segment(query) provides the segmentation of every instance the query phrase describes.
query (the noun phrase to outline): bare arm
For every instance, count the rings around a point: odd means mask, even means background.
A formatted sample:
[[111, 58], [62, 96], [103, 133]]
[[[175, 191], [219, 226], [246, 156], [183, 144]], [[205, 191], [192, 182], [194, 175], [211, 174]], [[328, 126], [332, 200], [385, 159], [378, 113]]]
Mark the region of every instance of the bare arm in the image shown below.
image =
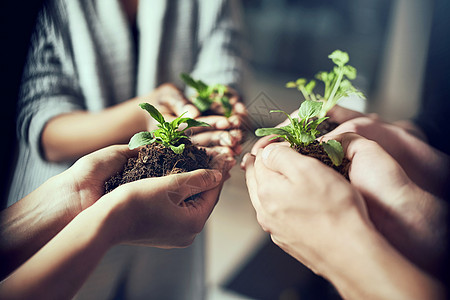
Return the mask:
[[[129, 243], [164, 248], [185, 247], [191, 244], [196, 236], [202, 229], [217, 201], [223, 182], [227, 177], [233, 162], [227, 154], [223, 155], [218, 154], [214, 166], [220, 170], [202, 170], [156, 178], [144, 179], [123, 185], [102, 197], [93, 204], [85, 201], [104, 189], [99, 184], [105, 181], [98, 172], [99, 169], [105, 169], [116, 159], [120, 160], [120, 155], [126, 160], [125, 153], [132, 153], [123, 146], [114, 146], [93, 153], [70, 169], [75, 173], [63, 173], [70, 178], [73, 174], [86, 179], [81, 181], [73, 180], [77, 188], [77, 193], [81, 195], [79, 205], [82, 211], [52, 239], [12, 274], [0, 283], [0, 298], [5, 299], [61, 299], [70, 298], [78, 289], [104, 254], [111, 246], [121, 243]], [[194, 194], [198, 194], [196, 201], [183, 201]], [[38, 231], [34, 229], [33, 235], [40, 235]], [[8, 236], [11, 241], [15, 236]], [[109, 168], [109, 175], [113, 171]], [[23, 246], [27, 246], [25, 240]]]
[[0, 212], [0, 257], [2, 264], [0, 278], [2, 279], [15, 269], [43, 246], [63, 228], [80, 212], [91, 205], [104, 194], [104, 181], [122, 168], [124, 163], [136, 152], [128, 150], [128, 146], [114, 146], [96, 152], [77, 161], [71, 168], [60, 174], [51, 178], [37, 189], [15, 204]]
[[73, 160], [99, 149], [114, 144], [126, 144], [133, 134], [147, 129], [147, 116], [139, 109], [138, 104], [143, 100], [136, 98], [114, 106], [97, 113], [83, 111], [79, 111], [58, 116], [50, 120], [44, 128], [41, 140], [42, 146], [47, 160], [56, 162], [61, 161]]

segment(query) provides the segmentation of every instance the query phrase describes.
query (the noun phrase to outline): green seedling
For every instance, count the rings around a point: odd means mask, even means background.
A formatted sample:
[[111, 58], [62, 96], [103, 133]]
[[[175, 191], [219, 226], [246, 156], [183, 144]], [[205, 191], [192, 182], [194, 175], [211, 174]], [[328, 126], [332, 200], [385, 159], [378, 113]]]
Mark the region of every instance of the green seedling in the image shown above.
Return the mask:
[[[183, 117], [184, 113], [182, 115], [170, 122], [165, 121], [163, 116], [155, 107], [148, 103], [142, 103], [138, 105], [150, 114], [152, 118], [156, 120], [159, 124], [157, 124], [158, 128], [150, 132], [145, 131], [137, 133], [131, 138], [128, 146], [131, 149], [139, 148], [138, 147], [155, 143], [161, 144], [173, 150], [174, 153], [179, 154], [183, 153], [186, 145], [178, 142], [182, 139], [189, 139], [184, 132], [191, 127], [199, 127], [210, 126], [209, 124], [187, 117]], [[179, 131], [179, 126], [184, 122], [187, 126], [183, 129]]]
[[365, 95], [354, 87], [350, 81], [356, 79], [357, 72], [355, 68], [347, 64], [349, 60], [349, 56], [347, 53], [340, 50], [336, 50], [328, 56], [336, 66], [329, 72], [323, 71], [316, 74], [315, 78], [318, 80], [323, 82], [325, 86], [323, 95], [313, 93], [316, 86], [316, 80], [311, 80], [309, 81], [304, 78], [300, 78], [295, 81], [288, 82], [286, 85], [287, 88], [297, 88], [302, 94], [305, 100], [317, 101], [323, 103], [320, 113], [316, 116], [319, 118], [325, 117], [330, 109], [331, 110], [342, 98], [352, 95], [356, 95], [365, 100]]
[[225, 116], [228, 117], [230, 116], [232, 111], [232, 107], [229, 101], [229, 97], [227, 95], [228, 89], [225, 85], [219, 84], [212, 85], [208, 85], [202, 81], [193, 79], [190, 75], [185, 73], [181, 73], [180, 76], [183, 81], [189, 86], [193, 88], [197, 91], [197, 95], [192, 99], [194, 105], [202, 112], [204, 112], [208, 110], [214, 102], [218, 103], [223, 107]]
[[[255, 133], [259, 137], [276, 134], [272, 139], [282, 138], [289, 142], [292, 148], [293, 146], [305, 147], [312, 143], [320, 132], [317, 129], [318, 125], [324, 121], [328, 117], [318, 117], [322, 110], [323, 103], [311, 100], [306, 100], [301, 105], [298, 112], [298, 118], [292, 117], [286, 112], [279, 110], [271, 110], [270, 113], [278, 112], [286, 115], [290, 121], [290, 124], [279, 128], [258, 128]], [[344, 157], [344, 152], [340, 143], [334, 140], [330, 140], [321, 144], [335, 166], [339, 166], [341, 164]]]

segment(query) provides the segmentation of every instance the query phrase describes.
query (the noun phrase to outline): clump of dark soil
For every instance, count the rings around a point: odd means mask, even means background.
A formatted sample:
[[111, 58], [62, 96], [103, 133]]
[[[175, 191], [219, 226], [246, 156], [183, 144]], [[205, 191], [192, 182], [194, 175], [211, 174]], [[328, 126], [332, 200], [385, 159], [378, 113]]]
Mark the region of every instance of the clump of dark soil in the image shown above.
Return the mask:
[[314, 142], [305, 147], [294, 145], [292, 148], [301, 154], [316, 158], [326, 165], [332, 168], [344, 176], [348, 181], [349, 179], [348, 173], [350, 165], [350, 161], [344, 157], [341, 165], [335, 166], [324, 149], [318, 141], [314, 141]]
[[122, 171], [113, 176], [105, 182], [105, 194], [113, 190], [120, 185], [145, 178], [158, 177], [174, 174], [192, 171], [198, 169], [210, 168], [210, 163], [211, 159], [204, 149], [199, 148], [186, 139], [182, 141], [186, 146], [182, 154], [175, 154], [171, 149], [159, 144], [155, 143], [141, 147], [137, 157], [129, 158]]
[[327, 119], [318, 125], [317, 129], [320, 133], [320, 136], [324, 135], [330, 132], [340, 125], [341, 124], [334, 122], [328, 120], [330, 119]]

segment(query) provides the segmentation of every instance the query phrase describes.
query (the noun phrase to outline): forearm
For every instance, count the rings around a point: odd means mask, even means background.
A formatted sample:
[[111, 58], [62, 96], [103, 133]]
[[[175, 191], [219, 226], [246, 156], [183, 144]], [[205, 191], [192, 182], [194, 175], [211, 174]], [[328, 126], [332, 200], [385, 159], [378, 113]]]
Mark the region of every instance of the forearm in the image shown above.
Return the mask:
[[78, 290], [113, 242], [108, 227], [108, 211], [95, 204], [82, 212], [36, 254], [10, 276], [0, 284], [0, 298], [5, 299], [70, 299]]
[[445, 262], [445, 255], [447, 248], [446, 237], [447, 239], [447, 203], [429, 193], [422, 190], [412, 183], [400, 193], [400, 201], [391, 201], [396, 204], [389, 207], [384, 207], [377, 205], [375, 201], [371, 201], [371, 216], [373, 221], [377, 224], [377, 228], [386, 239], [407, 258], [423, 269], [439, 277]]
[[56, 162], [61, 161], [74, 160], [84, 155], [104, 147], [114, 144], [128, 143], [131, 136], [135, 133], [147, 129], [146, 116], [138, 106], [140, 100], [136, 98], [109, 108], [97, 113], [82, 111], [61, 115], [50, 120], [45, 127], [43, 131], [41, 141], [43, 150], [47, 160]]
[[74, 218], [78, 212], [76, 206], [71, 206], [67, 203], [76, 203], [65, 200], [75, 196], [69, 187], [65, 184], [62, 176], [55, 176], [49, 180], [40, 187], [18, 202], [0, 213], [0, 256], [2, 263], [0, 278], [1, 280], [36, 252], [52, 238]]
[[364, 229], [359, 232], [357, 237], [347, 238], [343, 251], [332, 251], [326, 259], [328, 263], [328, 268], [324, 274], [335, 286], [345, 299], [444, 299], [444, 288], [435, 280], [412, 264], [402, 256], [380, 235], [374, 230], [368, 230]]

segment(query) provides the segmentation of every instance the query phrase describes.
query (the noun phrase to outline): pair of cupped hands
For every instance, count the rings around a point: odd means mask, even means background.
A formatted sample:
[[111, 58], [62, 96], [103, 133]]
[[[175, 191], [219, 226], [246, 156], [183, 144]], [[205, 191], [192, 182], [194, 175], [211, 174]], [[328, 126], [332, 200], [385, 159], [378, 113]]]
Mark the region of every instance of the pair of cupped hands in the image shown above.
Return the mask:
[[[415, 127], [410, 122], [388, 123], [383, 121], [375, 114], [363, 114], [337, 106], [328, 113], [330, 120], [340, 124], [336, 129], [319, 139], [325, 140], [332, 139], [340, 141], [346, 156], [351, 162], [349, 173], [350, 182], [333, 170], [317, 160], [297, 153], [285, 142], [272, 142], [270, 136], [260, 139], [253, 147], [252, 151], [244, 156], [241, 166], [245, 171], [247, 184], [251, 200], [257, 214], [258, 221], [264, 230], [270, 233], [272, 240], [284, 250], [321, 275], [332, 277], [336, 270], [349, 270], [350, 261], [357, 261], [356, 254], [350, 254], [354, 245], [360, 252], [363, 248], [361, 241], [371, 235], [378, 235], [364, 251], [367, 255], [376, 245], [373, 241], [384, 239], [405, 257], [419, 267], [433, 274], [439, 273], [445, 253], [445, 220], [447, 205], [440, 198], [445, 196], [450, 169], [449, 157], [428, 145]], [[349, 255], [354, 255], [349, 262], [345, 260]]]
[[[201, 169], [186, 173], [172, 175], [159, 178], [149, 178], [122, 185], [104, 196], [104, 182], [122, 169], [128, 159], [137, 155], [139, 149], [129, 150], [127, 145], [115, 145], [104, 148], [80, 158], [71, 168], [49, 180], [46, 184], [57, 190], [62, 191], [64, 198], [59, 200], [69, 221], [87, 210], [106, 211], [107, 218], [105, 222], [112, 233], [111, 245], [123, 243], [153, 246], [163, 248], [184, 247], [190, 245], [197, 234], [201, 232], [218, 199], [223, 183], [229, 176], [229, 171], [236, 163], [234, 156], [241, 152], [240, 145], [244, 135], [242, 128], [247, 112], [238, 95], [232, 88], [228, 89], [232, 96], [229, 100], [234, 114], [228, 118], [221, 115], [220, 107], [211, 106], [214, 114], [202, 117], [200, 112], [174, 84], [163, 84], [148, 95], [130, 100], [125, 104], [138, 108], [138, 103], [149, 102], [161, 112], [166, 121], [170, 121], [184, 113], [186, 117], [190, 117], [208, 123], [211, 127], [191, 128], [188, 133], [192, 142], [204, 148], [212, 158], [211, 169]], [[147, 131], [156, 129], [157, 124], [142, 110], [142, 118], [135, 121], [145, 120]], [[197, 195], [194, 201], [184, 201], [192, 195]]]

